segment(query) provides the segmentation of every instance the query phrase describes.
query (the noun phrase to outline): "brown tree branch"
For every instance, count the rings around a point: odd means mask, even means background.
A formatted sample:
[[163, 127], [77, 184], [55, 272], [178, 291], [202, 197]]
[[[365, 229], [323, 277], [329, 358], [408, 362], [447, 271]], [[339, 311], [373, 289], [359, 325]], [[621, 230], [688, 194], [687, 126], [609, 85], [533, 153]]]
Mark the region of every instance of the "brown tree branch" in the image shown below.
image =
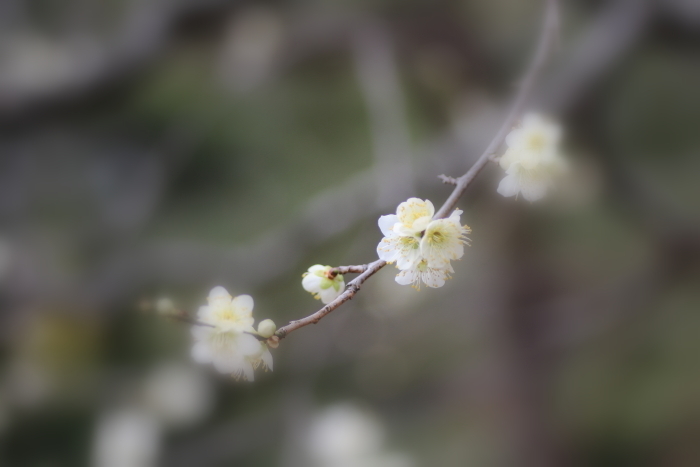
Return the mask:
[[[521, 114], [533, 90], [542, 69], [552, 51], [557, 36], [558, 26], [558, 9], [557, 0], [547, 0], [544, 23], [535, 54], [522, 81], [511, 108], [503, 124], [485, 151], [470, 169], [463, 175], [456, 179], [457, 183], [453, 191], [434, 217], [436, 219], [447, 217], [470, 184], [486, 165], [502, 144], [513, 126]], [[305, 326], [318, 323], [322, 318], [354, 297], [364, 282], [388, 263], [382, 260], [378, 260], [369, 264], [364, 271], [347, 285], [346, 290], [335, 299], [316, 312], [300, 320], [292, 321], [287, 325], [279, 329], [275, 335], [281, 339], [285, 337], [291, 332]]]
[[361, 274], [349, 283], [343, 293], [330, 303], [326, 305], [318, 311], [300, 320], [292, 321], [287, 325], [277, 330], [276, 334], [280, 339], [286, 337], [290, 332], [310, 324], [315, 324], [328, 314], [346, 302], [353, 298], [360, 289], [362, 284], [370, 277], [388, 263], [382, 260], [378, 260], [367, 265], [367, 269]]
[[334, 276], [338, 274], [358, 273], [359, 274], [365, 272], [369, 266], [367, 263], [363, 265], [341, 266], [333, 268], [331, 272]]

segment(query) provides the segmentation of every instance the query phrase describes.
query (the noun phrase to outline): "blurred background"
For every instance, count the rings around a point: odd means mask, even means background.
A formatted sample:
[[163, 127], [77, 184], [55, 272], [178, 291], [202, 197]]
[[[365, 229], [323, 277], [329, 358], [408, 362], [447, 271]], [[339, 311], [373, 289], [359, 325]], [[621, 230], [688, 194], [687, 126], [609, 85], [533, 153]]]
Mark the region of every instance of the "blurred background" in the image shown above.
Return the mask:
[[557, 466], [700, 466], [700, 45], [700, 3], [693, 0], [641, 0], [561, 1], [561, 40], [529, 107], [555, 117], [565, 127], [565, 151], [576, 169], [566, 187], [541, 205], [503, 198], [495, 192], [503, 171], [494, 164], [486, 169], [458, 203], [473, 230], [471, 246], [445, 288], [416, 290], [394, 284], [395, 269], [387, 267], [368, 281], [356, 298], [317, 324], [292, 333], [274, 352], [275, 372], [258, 374], [255, 383], [242, 383], [191, 362], [189, 327], [143, 311], [137, 304], [167, 296], [183, 309], [196, 311], [214, 285], [255, 296], [255, 318], [272, 318], [279, 326], [321, 307], [301, 286], [301, 274], [312, 264], [348, 265], [371, 262], [381, 236], [375, 221], [411, 195], [430, 199], [439, 207], [451, 190], [437, 175], [462, 175], [483, 151], [498, 128], [539, 34], [544, 6], [538, 0], [109, 0], [2, 0], [0, 10], [0, 465], [11, 467], [279, 466], [284, 467]]

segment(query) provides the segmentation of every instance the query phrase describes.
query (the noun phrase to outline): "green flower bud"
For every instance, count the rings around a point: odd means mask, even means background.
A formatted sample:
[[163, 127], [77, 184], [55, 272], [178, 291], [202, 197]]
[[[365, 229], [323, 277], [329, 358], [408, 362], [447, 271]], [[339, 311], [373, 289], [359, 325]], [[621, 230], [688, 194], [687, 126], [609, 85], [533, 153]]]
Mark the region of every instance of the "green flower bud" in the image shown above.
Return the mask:
[[257, 331], [259, 335], [265, 338], [269, 338], [273, 336], [277, 329], [275, 323], [270, 319], [265, 319], [258, 324], [258, 329]]

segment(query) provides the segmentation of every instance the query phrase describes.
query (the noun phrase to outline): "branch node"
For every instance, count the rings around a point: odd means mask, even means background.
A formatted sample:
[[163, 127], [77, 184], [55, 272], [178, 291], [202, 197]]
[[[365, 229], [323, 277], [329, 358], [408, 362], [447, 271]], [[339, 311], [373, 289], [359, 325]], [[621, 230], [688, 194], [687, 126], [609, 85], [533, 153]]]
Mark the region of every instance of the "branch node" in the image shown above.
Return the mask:
[[444, 184], [454, 185], [458, 185], [458, 180], [455, 178], [442, 174], [438, 176]]

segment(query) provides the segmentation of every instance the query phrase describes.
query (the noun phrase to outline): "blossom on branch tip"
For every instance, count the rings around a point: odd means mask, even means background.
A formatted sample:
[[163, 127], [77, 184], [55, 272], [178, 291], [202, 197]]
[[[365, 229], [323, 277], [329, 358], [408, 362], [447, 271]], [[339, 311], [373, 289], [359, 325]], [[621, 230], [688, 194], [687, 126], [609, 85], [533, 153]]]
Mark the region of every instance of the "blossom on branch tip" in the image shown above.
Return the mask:
[[252, 315], [254, 303], [252, 297], [248, 295], [241, 295], [234, 298], [222, 287], [218, 286], [210, 291], [208, 298], [208, 305], [200, 307], [197, 317], [199, 324], [194, 326], [192, 331], [195, 339], [195, 344], [192, 350], [192, 356], [198, 363], [212, 363], [219, 372], [232, 374], [236, 378], [242, 377], [247, 380], [254, 381], [254, 369], [261, 365], [265, 368], [272, 370], [272, 357], [266, 345], [253, 335], [257, 332], [253, 329], [254, 319]]
[[378, 223], [384, 237], [377, 246], [378, 257], [388, 263], [395, 263], [397, 268], [402, 271], [396, 278], [397, 283], [404, 285], [412, 284], [415, 288], [419, 288], [421, 281], [431, 287], [441, 287], [452, 271], [450, 261], [462, 258], [467, 240], [466, 235], [471, 232], [470, 227], [460, 224], [461, 210], [455, 210], [449, 218], [433, 220], [434, 210], [431, 201], [412, 198], [398, 206], [396, 215], [381, 216]]
[[498, 187], [498, 193], [506, 197], [515, 196], [521, 193], [526, 200], [533, 202], [542, 198], [553, 185], [557, 177], [563, 173], [566, 168], [565, 162], [559, 152], [559, 144], [561, 137], [561, 127], [537, 114], [528, 114], [523, 118], [521, 126], [512, 130], [506, 137], [507, 150], [500, 159], [499, 164], [505, 170], [506, 175], [501, 181]]
[[316, 299], [320, 299], [324, 304], [328, 304], [340, 295], [345, 290], [345, 282], [342, 274], [334, 273], [331, 266], [317, 265], [311, 266], [303, 275], [302, 285], [304, 289], [312, 294]]

